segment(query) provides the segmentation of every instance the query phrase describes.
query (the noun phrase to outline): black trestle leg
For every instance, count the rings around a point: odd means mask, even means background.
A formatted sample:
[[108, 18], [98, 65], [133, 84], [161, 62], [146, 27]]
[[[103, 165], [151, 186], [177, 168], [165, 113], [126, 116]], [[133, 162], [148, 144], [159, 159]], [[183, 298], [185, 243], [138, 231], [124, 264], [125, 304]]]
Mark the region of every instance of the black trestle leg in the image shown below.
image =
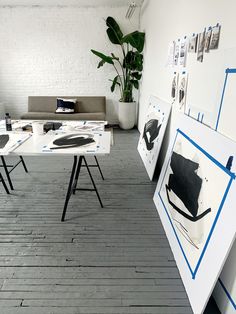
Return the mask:
[[102, 178], [103, 181], [104, 179], [104, 177], [99, 164], [96, 156], [94, 156], [96, 163]]
[[74, 181], [73, 188], [73, 193], [74, 195], [77, 187], [78, 181], [78, 180], [82, 164], [83, 157], [81, 156], [80, 155], [77, 167]]
[[1, 160], [3, 165], [4, 170], [6, 174], [7, 179], [9, 183], [11, 190], [14, 190], [13, 186], [9, 173], [5, 160], [3, 156], [1, 156]]
[[76, 169], [77, 161], [77, 156], [74, 156], [74, 158], [71, 174], [69, 183], [67, 192], [65, 201], [64, 206], [64, 207], [61, 219], [62, 223], [64, 221], [66, 213], [69, 200], [72, 193], [73, 187], [73, 183]]
[[99, 194], [94, 181], [92, 176], [88, 165], [86, 160], [84, 156], [82, 157], [83, 159], [88, 172], [93, 185], [95, 191], [97, 195], [99, 201], [102, 208], [104, 207]]
[[1, 181], [3, 185], [7, 194], [10, 194], [9, 190], [6, 184], [4, 179], [1, 174], [0, 172], [0, 183]]
[[20, 159], [24, 168], [25, 172], [28, 173], [28, 169], [27, 168], [24, 160], [22, 156], [20, 156]]

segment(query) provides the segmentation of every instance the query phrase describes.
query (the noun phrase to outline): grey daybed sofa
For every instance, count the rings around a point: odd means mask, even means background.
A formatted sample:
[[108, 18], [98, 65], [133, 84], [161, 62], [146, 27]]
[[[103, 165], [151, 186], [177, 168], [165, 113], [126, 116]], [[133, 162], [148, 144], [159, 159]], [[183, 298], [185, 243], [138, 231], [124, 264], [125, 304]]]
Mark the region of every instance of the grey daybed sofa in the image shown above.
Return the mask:
[[[105, 96], [28, 96], [28, 112], [22, 115], [20, 119], [28, 119], [51, 120], [106, 120], [106, 100]], [[57, 106], [57, 99], [58, 97], [62, 98], [77, 99], [75, 106], [75, 113], [68, 114], [60, 113], [55, 113]]]

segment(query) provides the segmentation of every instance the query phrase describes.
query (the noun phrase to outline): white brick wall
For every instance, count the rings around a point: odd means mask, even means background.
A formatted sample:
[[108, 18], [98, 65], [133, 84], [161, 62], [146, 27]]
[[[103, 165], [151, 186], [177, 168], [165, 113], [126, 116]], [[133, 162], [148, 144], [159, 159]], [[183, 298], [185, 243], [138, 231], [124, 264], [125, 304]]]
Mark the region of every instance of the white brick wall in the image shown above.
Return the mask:
[[97, 69], [98, 59], [90, 52], [91, 48], [107, 53], [114, 52], [116, 47], [109, 42], [106, 33], [105, 18], [110, 15], [117, 19], [125, 33], [138, 29], [138, 13], [133, 17], [131, 22], [125, 19], [125, 13], [128, 7], [102, 7], [90, 8], [71, 6], [65, 7], [54, 6], [50, 7], [24, 6], [0, 7], [0, 18], [1, 22], [0, 33], [0, 102], [4, 103], [6, 110], [10, 112], [13, 117], [17, 117], [22, 113], [27, 111], [27, 95], [105, 95], [107, 99], [107, 108], [108, 118], [111, 123], [117, 121], [117, 103], [119, 95], [110, 92], [110, 83], [107, 79], [115, 77], [112, 66], [106, 65], [102, 69]]

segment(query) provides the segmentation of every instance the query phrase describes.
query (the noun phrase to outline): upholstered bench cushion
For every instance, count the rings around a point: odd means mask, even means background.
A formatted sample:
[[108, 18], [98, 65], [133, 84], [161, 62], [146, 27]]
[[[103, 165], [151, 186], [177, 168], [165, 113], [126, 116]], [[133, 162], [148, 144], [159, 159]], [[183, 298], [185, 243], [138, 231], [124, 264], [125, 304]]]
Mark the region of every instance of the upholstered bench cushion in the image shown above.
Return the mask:
[[102, 120], [100, 121], [106, 120], [105, 114], [104, 112], [90, 113], [81, 113], [65, 114], [61, 113], [59, 114], [47, 112], [30, 112], [23, 114], [21, 117], [21, 119], [40, 120]]

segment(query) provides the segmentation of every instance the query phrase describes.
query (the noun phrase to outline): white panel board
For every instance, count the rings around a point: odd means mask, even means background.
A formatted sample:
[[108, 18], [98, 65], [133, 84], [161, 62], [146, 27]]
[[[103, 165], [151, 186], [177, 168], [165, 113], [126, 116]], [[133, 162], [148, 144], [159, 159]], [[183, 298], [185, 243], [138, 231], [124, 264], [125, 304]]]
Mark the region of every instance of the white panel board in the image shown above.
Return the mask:
[[228, 314], [235, 314], [236, 310], [236, 280], [235, 276], [236, 272], [236, 241], [234, 241], [234, 244], [231, 250], [227, 260], [225, 264], [219, 279], [214, 290], [214, 297], [221, 312], [221, 313]]
[[236, 186], [235, 174], [228, 169], [229, 157], [233, 155], [233, 171], [236, 171], [236, 144], [230, 140], [185, 115], [179, 114], [176, 131], [168, 150], [154, 196], [154, 200], [165, 230], [190, 301], [192, 307], [195, 314], [203, 313], [204, 309], [214, 287], [228, 254], [235, 237], [236, 223], [233, 218], [235, 214], [236, 198], [235, 190]]
[[236, 68], [232, 69], [227, 69], [226, 71], [226, 75], [224, 89], [223, 88], [221, 107], [219, 113], [218, 119], [217, 131], [236, 141], [236, 130], [235, 115], [233, 114], [235, 106], [236, 106]]
[[166, 127], [169, 117], [171, 106], [170, 104], [154, 96], [151, 96], [149, 102], [145, 123], [143, 131], [140, 135], [138, 146], [138, 150], [142, 159], [150, 179], [152, 180], [154, 174], [157, 161], [160, 150], [165, 132]]

